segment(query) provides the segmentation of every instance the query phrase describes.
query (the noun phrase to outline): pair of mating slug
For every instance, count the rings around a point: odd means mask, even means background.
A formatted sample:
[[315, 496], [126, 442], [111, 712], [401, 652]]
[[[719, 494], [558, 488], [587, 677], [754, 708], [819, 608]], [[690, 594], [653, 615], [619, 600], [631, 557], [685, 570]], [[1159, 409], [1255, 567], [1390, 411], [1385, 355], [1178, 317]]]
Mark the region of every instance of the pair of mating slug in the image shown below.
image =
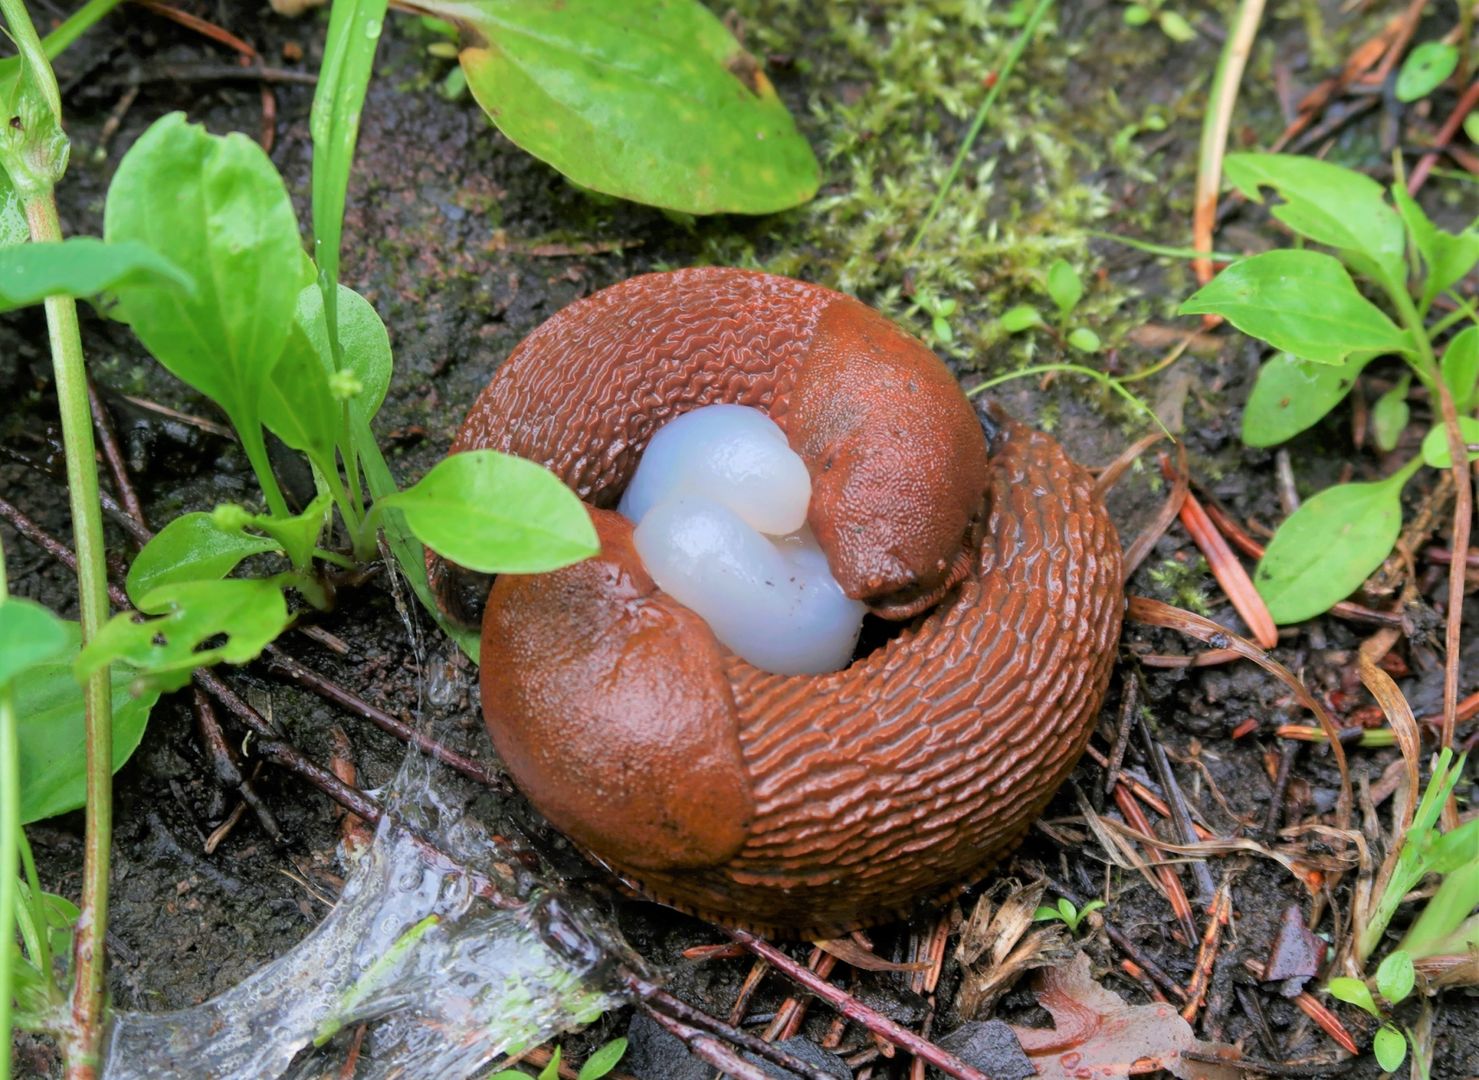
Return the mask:
[[[549, 574], [480, 578], [430, 557], [432, 586], [451, 617], [471, 623], [482, 600], [481, 693], [489, 733], [511, 776], [547, 818], [597, 860], [659, 902], [766, 934], [826, 936], [907, 913], [976, 879], [1024, 834], [1083, 752], [1106, 688], [1123, 613], [1119, 539], [1089, 476], [1053, 441], [989, 406], [975, 409], [934, 354], [875, 310], [832, 290], [758, 272], [707, 268], [636, 277], [568, 306], [518, 345], [473, 406], [451, 451], [491, 448], [546, 464], [589, 505], [602, 548], [599, 556]], [[887, 643], [831, 675], [774, 675], [752, 666], [723, 647], [700, 618], [658, 589], [633, 548], [631, 524], [613, 510], [650, 438], [670, 418], [716, 402], [752, 406], [768, 414], [806, 464], [813, 486], [807, 521], [843, 591], [882, 618], [907, 622]]]

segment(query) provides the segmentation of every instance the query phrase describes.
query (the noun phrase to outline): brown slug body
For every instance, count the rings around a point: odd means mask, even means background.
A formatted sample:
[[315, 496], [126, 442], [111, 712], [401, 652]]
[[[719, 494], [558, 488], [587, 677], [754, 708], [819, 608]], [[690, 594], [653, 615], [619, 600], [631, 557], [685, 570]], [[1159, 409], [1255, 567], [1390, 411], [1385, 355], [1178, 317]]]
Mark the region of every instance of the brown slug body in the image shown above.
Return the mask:
[[[452, 451], [489, 447], [545, 463], [591, 505], [603, 549], [598, 557], [550, 574], [496, 578], [482, 619], [481, 692], [489, 731], [512, 776], [551, 823], [652, 897], [706, 917], [768, 933], [828, 935], [897, 915], [973, 880], [1023, 835], [1082, 753], [1104, 693], [1122, 618], [1119, 541], [1088, 476], [1051, 440], [990, 409], [980, 419], [935, 356], [873, 309], [822, 287], [744, 270], [698, 269], [636, 277], [569, 306], [534, 331], [510, 356], [470, 411]], [[748, 665], [719, 644], [702, 620], [657, 589], [631, 546], [631, 526], [611, 510], [654, 431], [674, 416], [714, 402], [752, 405], [770, 414], [806, 463], [814, 484], [808, 520], [844, 590], [884, 617], [913, 620], [894, 638], [840, 672], [817, 676], [776, 676]], [[431, 558], [428, 571], [449, 614], [469, 622], [486, 582]]]

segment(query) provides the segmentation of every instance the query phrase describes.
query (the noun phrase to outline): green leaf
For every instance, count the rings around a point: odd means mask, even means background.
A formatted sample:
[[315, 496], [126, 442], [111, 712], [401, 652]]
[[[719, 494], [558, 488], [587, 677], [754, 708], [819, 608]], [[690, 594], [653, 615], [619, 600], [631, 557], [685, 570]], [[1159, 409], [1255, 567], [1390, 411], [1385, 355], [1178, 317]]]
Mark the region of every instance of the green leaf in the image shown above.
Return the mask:
[[1082, 352], [1091, 353], [1098, 352], [1101, 346], [1101, 342], [1097, 334], [1089, 328], [1079, 327], [1071, 331], [1066, 339], [1070, 346]]
[[[312, 179], [312, 211], [315, 258], [320, 269], [322, 293], [338, 287], [343, 215], [363, 104], [386, 12], [387, 0], [338, 0], [331, 7], [323, 61], [315, 91], [310, 121], [313, 150]], [[330, 312], [336, 326], [338, 312]]]
[[222, 579], [248, 556], [281, 549], [273, 540], [245, 533], [241, 529], [226, 527], [216, 515], [193, 511], [171, 521], [143, 547], [130, 567], [124, 587], [136, 606], [141, 599], [162, 586], [192, 581]]
[[1150, 21], [1152, 14], [1150, 10], [1141, 4], [1131, 4], [1124, 10], [1123, 21], [1127, 26], [1136, 27], [1145, 25]]
[[1479, 326], [1471, 326], [1451, 339], [1441, 358], [1441, 373], [1454, 398], [1457, 411], [1466, 412], [1474, 405], [1479, 387]]
[[1277, 529], [1255, 571], [1254, 581], [1276, 624], [1291, 624], [1321, 614], [1356, 590], [1391, 551], [1400, 532], [1401, 518], [1400, 491], [1411, 471], [1406, 469], [1380, 482], [1333, 485], [1308, 500]]
[[1394, 1072], [1402, 1065], [1406, 1055], [1406, 1040], [1402, 1033], [1390, 1024], [1380, 1027], [1373, 1037], [1372, 1052], [1380, 1067], [1388, 1073]]
[[624, 1037], [618, 1037], [602, 1046], [589, 1056], [579, 1069], [577, 1080], [599, 1080], [607, 1075], [614, 1069], [626, 1052], [629, 1041]]
[[412, 532], [427, 546], [456, 564], [481, 573], [537, 573], [568, 565], [598, 553], [598, 542], [586, 506], [545, 467], [488, 449], [454, 454], [437, 464], [414, 486], [380, 500], [376, 505], [399, 509]]
[[1454, 73], [1459, 61], [1459, 50], [1456, 46], [1437, 41], [1429, 41], [1414, 47], [1403, 62], [1395, 84], [1395, 96], [1401, 102], [1413, 102], [1430, 94], [1440, 86]]
[[54, 658], [67, 648], [68, 640], [66, 624], [47, 608], [28, 599], [0, 593], [0, 688], [27, 670]]
[[[83, 692], [72, 672], [81, 642], [80, 628], [75, 622], [64, 622], [65, 644], [56, 658], [23, 672], [12, 685], [19, 725], [22, 824], [80, 808], [86, 801], [85, 769], [86, 747]], [[112, 709], [112, 767], [115, 772], [125, 764], [140, 742], [158, 691], [151, 691], [136, 697], [130, 692], [136, 673], [121, 665], [111, 669]]]
[[1370, 353], [1354, 353], [1341, 364], [1333, 365], [1302, 360], [1286, 352], [1280, 352], [1268, 359], [1260, 369], [1242, 417], [1242, 439], [1248, 446], [1267, 447], [1283, 442], [1318, 422], [1348, 395], [1361, 371], [1375, 356]]
[[538, 1075], [538, 1080], [559, 1080], [559, 1066], [562, 1054], [560, 1046], [556, 1046], [548, 1062]]
[[88, 297], [112, 289], [147, 286], [163, 290], [193, 291], [193, 281], [169, 260], [144, 245], [133, 242], [110, 244], [97, 238], [83, 236], [55, 243], [25, 243], [7, 247], [0, 245], [0, 312], [38, 303], [53, 295]]
[[1405, 999], [1411, 992], [1415, 983], [1415, 972], [1412, 958], [1406, 951], [1398, 950], [1388, 955], [1380, 964], [1375, 975], [1375, 981], [1378, 991], [1389, 1003], [1396, 1005]]
[[1405, 284], [1405, 247], [1401, 220], [1383, 198], [1382, 186], [1362, 173], [1310, 157], [1282, 154], [1236, 153], [1227, 155], [1223, 171], [1230, 182], [1252, 201], [1262, 202], [1261, 187], [1273, 188], [1285, 201], [1270, 210], [1273, 216], [1307, 238], [1358, 256], [1381, 274], [1395, 288]]
[[29, 228], [19, 196], [4, 169], [0, 167], [0, 249], [27, 242], [29, 238]]
[[155, 122], [124, 156], [109, 188], [105, 210], [105, 234], [109, 242], [135, 241], [154, 249], [193, 278], [197, 292], [187, 298], [174, 288], [142, 287], [120, 290], [118, 314], [171, 372], [218, 403], [245, 437], [247, 426], [255, 430], [262, 387], [282, 352], [306, 267], [293, 209], [279, 174], [259, 145], [242, 135], [213, 136], [175, 112]]
[[1390, 452], [1395, 448], [1410, 419], [1410, 410], [1407, 400], [1411, 379], [1410, 373], [1404, 373], [1397, 383], [1377, 400], [1372, 410], [1373, 433], [1377, 447], [1384, 452]]
[[1189, 22], [1178, 12], [1167, 10], [1161, 12], [1156, 19], [1163, 33], [1170, 39], [1178, 43], [1190, 42], [1196, 38], [1196, 32]]
[[1304, 360], [1338, 365], [1355, 353], [1411, 353], [1411, 338], [1357, 291], [1346, 269], [1333, 257], [1309, 250], [1278, 250], [1254, 256], [1230, 266], [1180, 306], [1180, 314], [1219, 314], [1248, 334]]
[[1084, 291], [1080, 277], [1071, 265], [1065, 260], [1060, 258], [1054, 261], [1049, 268], [1046, 280], [1046, 286], [1050, 297], [1061, 315], [1066, 316], [1074, 309], [1082, 297]]
[[694, 0], [428, 0], [418, 7], [462, 26], [461, 61], [474, 97], [506, 137], [585, 188], [685, 213], [769, 213], [798, 205], [814, 196], [820, 181], [818, 162], [760, 67], [713, 14]]
[[255, 515], [251, 521], [253, 527], [259, 529], [280, 544], [294, 566], [302, 569], [311, 565], [315, 548], [327, 522], [333, 498], [327, 491], [318, 495], [300, 514], [285, 518], [268, 515]]
[[189, 682], [193, 669], [221, 662], [241, 664], [253, 659], [291, 623], [282, 591], [272, 579], [228, 579], [219, 581], [188, 581], [162, 586], [143, 596], [140, 608], [159, 616], [141, 619], [133, 613], [119, 613], [107, 622], [80, 656], [74, 669], [81, 680], [103, 665], [121, 660], [137, 668], [144, 685], [175, 690]]
[[1344, 1002], [1355, 1005], [1375, 1017], [1380, 1018], [1380, 1013], [1368, 988], [1362, 980], [1350, 977], [1335, 977], [1328, 982], [1327, 989], [1332, 996]]
[[1035, 909], [1033, 917], [1033, 921], [1040, 921], [1061, 920], [1062, 916], [1056, 907], [1040, 906]]
[[1009, 309], [1001, 316], [1000, 321], [1003, 328], [1008, 334], [1015, 334], [1030, 328], [1043, 325], [1042, 316], [1035, 307], [1027, 304], [1019, 304]]
[[1399, 213], [1426, 267], [1421, 303], [1425, 311], [1437, 295], [1466, 276], [1479, 261], [1479, 229], [1471, 228], [1457, 235], [1436, 227], [1414, 198], [1409, 195], [1402, 184], [1393, 184], [1391, 192]]
[[[1421, 454], [1425, 463], [1435, 468], [1446, 469], [1451, 467], [1452, 460], [1448, 445], [1446, 425], [1439, 421], [1427, 434], [1422, 443]], [[1461, 440], [1467, 447], [1479, 444], [1479, 419], [1471, 417], [1458, 417], [1458, 423]], [[1479, 458], [1479, 451], [1469, 450], [1466, 459], [1471, 462]]]

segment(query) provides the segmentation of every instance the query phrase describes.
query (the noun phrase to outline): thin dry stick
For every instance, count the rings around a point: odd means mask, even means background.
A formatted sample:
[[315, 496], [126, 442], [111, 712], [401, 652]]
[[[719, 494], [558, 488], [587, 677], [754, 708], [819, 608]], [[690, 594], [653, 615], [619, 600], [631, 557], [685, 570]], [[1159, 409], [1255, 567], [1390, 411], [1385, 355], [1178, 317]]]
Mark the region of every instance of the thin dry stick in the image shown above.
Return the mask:
[[908, 1053], [920, 1058], [957, 1080], [989, 1080], [983, 1073], [936, 1045], [863, 1004], [850, 994], [822, 979], [769, 943], [744, 930], [728, 930], [731, 936], [774, 967], [852, 1020]]

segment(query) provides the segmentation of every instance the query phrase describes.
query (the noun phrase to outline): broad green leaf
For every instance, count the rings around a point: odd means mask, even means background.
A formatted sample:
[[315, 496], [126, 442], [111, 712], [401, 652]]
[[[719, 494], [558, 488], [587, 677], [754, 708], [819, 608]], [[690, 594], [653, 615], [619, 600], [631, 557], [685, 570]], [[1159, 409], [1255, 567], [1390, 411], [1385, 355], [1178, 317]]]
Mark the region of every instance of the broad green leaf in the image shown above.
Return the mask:
[[1260, 369], [1242, 417], [1242, 439], [1248, 446], [1267, 447], [1283, 442], [1318, 422], [1348, 395], [1363, 368], [1374, 358], [1374, 354], [1353, 353], [1342, 364], [1332, 365], [1301, 360], [1286, 352], [1280, 352], [1268, 359]]
[[251, 524], [278, 542], [296, 567], [305, 568], [311, 565], [314, 550], [326, 524], [333, 497], [327, 492], [322, 492], [300, 514], [287, 518], [273, 517], [269, 515], [254, 515]]
[[1372, 1052], [1380, 1067], [1390, 1074], [1401, 1067], [1406, 1055], [1406, 1040], [1401, 1031], [1389, 1024], [1385, 1024], [1373, 1035]]
[[1270, 210], [1273, 216], [1307, 238], [1369, 260], [1395, 288], [1406, 281], [1403, 224], [1384, 199], [1381, 184], [1358, 172], [1310, 157], [1283, 154], [1235, 153], [1227, 155], [1223, 170], [1229, 181], [1248, 198], [1261, 203], [1261, 188], [1273, 188], [1285, 201]]
[[240, 431], [255, 427], [261, 390], [282, 351], [304, 279], [304, 259], [294, 211], [279, 174], [259, 145], [243, 135], [213, 136], [175, 112], [154, 123], [124, 156], [109, 188], [105, 210], [105, 234], [109, 242], [137, 241], [161, 254], [195, 280], [196, 292], [187, 298], [174, 289], [143, 287], [120, 290], [118, 314], [171, 372], [220, 404]]
[[88, 297], [111, 289], [141, 286], [189, 291], [193, 288], [191, 280], [167, 259], [143, 245], [132, 242], [109, 244], [95, 237], [76, 237], [54, 243], [27, 243], [0, 248], [0, 312], [38, 303], [53, 295]]
[[1449, 343], [1441, 359], [1441, 373], [1454, 398], [1456, 407], [1461, 413], [1469, 410], [1475, 403], [1479, 386], [1479, 326], [1471, 326], [1455, 336]]
[[1479, 261], [1479, 229], [1471, 228], [1460, 234], [1450, 233], [1435, 226], [1414, 198], [1409, 195], [1402, 184], [1393, 184], [1391, 192], [1399, 213], [1426, 267], [1421, 300], [1424, 311], [1437, 295], [1466, 276]]
[[[81, 641], [79, 624], [65, 621], [65, 645], [57, 658], [23, 672], [13, 684], [16, 711], [19, 721], [22, 822], [27, 823], [78, 808], [85, 804], [85, 726], [82, 688], [72, 674]], [[112, 766], [116, 773], [138, 747], [158, 692], [153, 690], [136, 697], [130, 691], [137, 674], [120, 664], [110, 671], [112, 694]]]
[[1380, 1013], [1368, 988], [1362, 980], [1350, 977], [1343, 976], [1330, 979], [1326, 990], [1334, 997], [1344, 1002], [1355, 1005], [1373, 1016], [1379, 1017]]
[[[1446, 426], [1440, 421], [1428, 432], [1423, 441], [1421, 449], [1422, 457], [1425, 463], [1435, 468], [1446, 469], [1451, 467], [1452, 459], [1448, 446]], [[1468, 447], [1479, 443], [1479, 419], [1460, 416], [1458, 422], [1461, 440]], [[1469, 450], [1466, 457], [1470, 462], [1479, 459], [1479, 451]]]
[[68, 642], [66, 624], [47, 608], [33, 601], [12, 595], [0, 594], [0, 688], [28, 669], [52, 659], [66, 649]]
[[248, 556], [279, 550], [279, 545], [272, 540], [227, 527], [211, 513], [191, 512], [180, 516], [171, 521], [142, 548], [129, 569], [125, 584], [126, 592], [136, 605], [148, 594], [163, 586], [192, 581], [222, 579]]
[[178, 582], [162, 586], [143, 596], [139, 607], [158, 616], [141, 619], [133, 613], [119, 613], [107, 622], [80, 656], [75, 667], [77, 677], [82, 679], [105, 664], [123, 661], [136, 668], [142, 684], [168, 690], [187, 685], [194, 669], [220, 662], [240, 664], [252, 660], [289, 625], [290, 620], [282, 591], [272, 579], [228, 579], [219, 581]]
[[1021, 304], [1013, 307], [1004, 312], [1000, 320], [1003, 329], [1010, 334], [1015, 334], [1027, 329], [1043, 325], [1042, 315], [1033, 306], [1026, 304]]
[[1375, 983], [1380, 994], [1390, 1003], [1395, 1005], [1404, 1000], [1412, 991], [1415, 981], [1415, 973], [1412, 957], [1405, 951], [1397, 950], [1387, 956], [1380, 964], [1375, 975]]
[[342, 285], [338, 287], [337, 313], [342, 369], [336, 373], [321, 290], [316, 286], [307, 287], [300, 293], [293, 327], [283, 354], [265, 389], [262, 404], [263, 422], [288, 445], [308, 453], [322, 471], [335, 468], [331, 452], [336, 444], [344, 449], [350, 436], [343, 429], [343, 409], [335, 388], [352, 390], [347, 396], [350, 415], [368, 423], [378, 411], [388, 389], [393, 364], [387, 330], [371, 304], [356, 292]]
[[1407, 400], [1411, 379], [1410, 374], [1404, 374], [1395, 385], [1381, 396], [1372, 408], [1373, 435], [1377, 446], [1382, 452], [1389, 452], [1395, 448], [1410, 419], [1410, 410]]
[[558, 1080], [560, 1062], [562, 1055], [561, 1047], [556, 1046], [548, 1062], [538, 1075], [537, 1080]]
[[821, 177], [816, 159], [755, 58], [745, 51], [715, 15], [693, 0], [425, 0], [418, 7], [462, 28], [461, 63], [474, 96], [505, 136], [585, 188], [685, 213], [770, 213], [800, 204], [815, 195]]
[[1181, 305], [1180, 314], [1220, 314], [1245, 333], [1309, 361], [1339, 365], [1354, 353], [1410, 353], [1412, 346], [1409, 336], [1357, 291], [1346, 269], [1333, 257], [1309, 250], [1276, 250], [1234, 263]]
[[1054, 261], [1048, 270], [1046, 282], [1047, 291], [1061, 315], [1066, 316], [1074, 309], [1082, 297], [1084, 291], [1080, 277], [1071, 265], [1065, 260], [1060, 258]]
[[1399, 71], [1394, 90], [1396, 98], [1403, 102], [1412, 102], [1427, 96], [1444, 83], [1453, 73], [1459, 63], [1459, 51], [1457, 46], [1446, 44], [1440, 41], [1429, 41], [1414, 47], [1404, 61]]
[[1256, 569], [1254, 582], [1276, 624], [1297, 623], [1322, 613], [1355, 591], [1391, 551], [1401, 529], [1400, 490], [1411, 471], [1406, 470], [1380, 482], [1334, 485], [1309, 499], [1277, 529]]
[[331, 7], [323, 64], [319, 73], [310, 120], [310, 130], [313, 142], [312, 207], [315, 258], [319, 266], [321, 292], [336, 296], [334, 309], [329, 312], [331, 324], [337, 326], [337, 293], [343, 216], [363, 104], [387, 7], [387, 0], [338, 0]]
[[628, 1040], [624, 1037], [619, 1037], [603, 1045], [588, 1057], [579, 1069], [577, 1080], [599, 1080], [612, 1072], [627, 1050]]
[[480, 573], [539, 573], [577, 562], [598, 553], [598, 542], [587, 509], [571, 491], [545, 468], [525, 460], [488, 449], [450, 455], [431, 469], [417, 484], [376, 504], [399, 509], [412, 532], [421, 542], [454, 563]]

